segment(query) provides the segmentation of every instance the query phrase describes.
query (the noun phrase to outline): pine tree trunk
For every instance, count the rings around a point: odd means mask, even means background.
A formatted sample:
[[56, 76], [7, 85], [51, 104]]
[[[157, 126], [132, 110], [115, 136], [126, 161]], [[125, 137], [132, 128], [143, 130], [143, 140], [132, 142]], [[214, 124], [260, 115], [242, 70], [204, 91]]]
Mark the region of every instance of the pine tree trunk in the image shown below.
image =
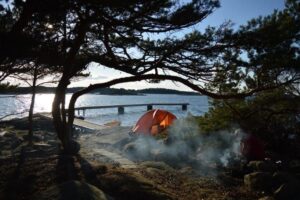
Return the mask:
[[68, 112], [68, 128], [71, 132], [72, 130], [73, 124], [75, 117], [75, 104], [79, 96], [80, 98], [81, 94], [75, 93], [74, 93], [71, 98], [69, 103]]
[[60, 139], [63, 149], [63, 153], [70, 154], [75, 154], [79, 151], [80, 147], [79, 146], [76, 142], [72, 140], [71, 135], [71, 128], [70, 130], [67, 123], [67, 119], [64, 102], [65, 104], [65, 96], [67, 87], [69, 83], [68, 79], [62, 77], [56, 89], [55, 96], [52, 107], [52, 113], [54, 126], [56, 130], [59, 139]]
[[35, 67], [33, 76], [32, 93], [31, 102], [29, 111], [28, 122], [28, 134], [29, 144], [32, 144], [33, 140], [33, 114], [35, 101], [36, 91], [37, 74], [37, 67], [36, 69]]
[[65, 149], [68, 145], [67, 146], [68, 140], [68, 136], [65, 130], [64, 120], [62, 115], [61, 108], [63, 106], [62, 103], [62, 99], [64, 98], [67, 85], [61, 80], [58, 85], [55, 94], [55, 96], [52, 107], [52, 113], [54, 126], [56, 130], [58, 137], [61, 141], [63, 148]]

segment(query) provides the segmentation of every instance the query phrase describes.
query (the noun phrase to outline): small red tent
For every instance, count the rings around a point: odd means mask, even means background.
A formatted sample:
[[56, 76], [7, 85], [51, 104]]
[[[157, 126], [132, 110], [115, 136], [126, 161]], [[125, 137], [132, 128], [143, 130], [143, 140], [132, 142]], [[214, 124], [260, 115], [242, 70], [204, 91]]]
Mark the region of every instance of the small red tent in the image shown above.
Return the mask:
[[171, 125], [174, 120], [177, 119], [176, 116], [169, 112], [164, 110], [154, 109], [156, 110], [151, 110], [147, 112], [141, 117], [133, 128], [132, 131], [137, 134], [154, 135], [161, 133], [164, 130]]

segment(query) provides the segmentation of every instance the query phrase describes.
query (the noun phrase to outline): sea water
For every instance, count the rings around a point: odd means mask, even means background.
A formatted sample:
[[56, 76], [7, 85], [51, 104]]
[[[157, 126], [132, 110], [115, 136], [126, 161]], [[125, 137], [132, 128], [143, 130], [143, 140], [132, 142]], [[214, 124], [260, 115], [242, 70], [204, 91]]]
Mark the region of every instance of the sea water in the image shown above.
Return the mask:
[[[179, 118], [186, 116], [189, 114], [196, 115], [202, 115], [208, 111], [209, 104], [206, 96], [194, 95], [196, 96], [162, 94], [132, 95], [109, 95], [87, 94], [79, 98], [76, 104], [76, 107], [87, 106], [103, 106], [110, 105], [133, 104], [162, 103], [189, 103], [187, 111], [182, 111], [181, 105], [175, 106], [153, 106], [153, 110], [157, 108], [167, 110], [173, 113]], [[146, 106], [141, 107], [125, 107], [125, 113], [121, 115], [118, 114], [117, 108], [111, 108], [91, 110], [86, 110], [85, 115], [85, 120], [99, 124], [103, 124], [115, 120], [120, 121], [122, 126], [133, 126], [136, 122], [147, 110]], [[26, 112], [29, 108], [31, 99], [31, 95], [0, 95], [0, 118], [7, 115], [18, 114], [17, 116], [26, 116]], [[51, 112], [51, 109], [54, 96], [53, 94], [37, 94], [34, 112], [36, 113], [41, 112]], [[71, 93], [66, 96], [66, 103], [67, 105], [71, 97]], [[11, 115], [14, 117], [17, 115]]]

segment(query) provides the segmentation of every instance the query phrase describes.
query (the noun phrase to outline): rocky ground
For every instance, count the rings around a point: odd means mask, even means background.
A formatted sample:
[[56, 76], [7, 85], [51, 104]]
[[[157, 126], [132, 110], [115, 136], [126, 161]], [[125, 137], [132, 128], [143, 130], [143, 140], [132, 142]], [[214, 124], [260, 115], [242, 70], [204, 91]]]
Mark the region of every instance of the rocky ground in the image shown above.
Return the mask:
[[29, 145], [27, 139], [27, 123], [26, 119], [13, 120], [0, 123], [0, 199], [250, 199], [297, 199], [299, 185], [297, 177], [300, 164], [294, 161], [292, 167], [288, 168], [280, 167], [272, 162], [260, 161], [250, 163], [246, 166], [238, 165], [234, 167], [221, 169], [219, 173], [213, 176], [203, 176], [187, 165], [179, 167], [168, 164], [160, 160], [134, 160], [127, 156], [126, 152], [121, 151], [132, 140], [127, 133], [131, 130], [127, 127], [117, 127], [106, 129], [96, 133], [86, 132], [77, 134], [77, 140], [81, 145], [81, 150], [79, 154], [74, 156], [68, 156], [60, 154], [59, 143], [55, 135], [51, 122], [46, 118], [35, 116], [34, 145]]

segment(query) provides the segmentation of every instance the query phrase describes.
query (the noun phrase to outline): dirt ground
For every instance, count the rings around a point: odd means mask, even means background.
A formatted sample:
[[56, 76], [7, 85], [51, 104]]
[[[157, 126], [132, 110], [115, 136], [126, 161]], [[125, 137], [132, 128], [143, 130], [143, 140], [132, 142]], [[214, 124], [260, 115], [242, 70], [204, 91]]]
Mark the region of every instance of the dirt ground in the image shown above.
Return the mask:
[[[22, 119], [5, 122], [1, 122], [0, 127], [0, 148], [1, 152], [0, 157], [0, 199], [33, 199], [52, 185], [56, 185], [71, 180], [77, 180], [86, 182], [95, 186], [107, 194], [113, 199], [226, 199], [257, 199], [264, 194], [247, 191], [243, 184], [242, 179], [230, 176], [230, 173], [224, 173], [217, 177], [206, 177], [197, 175], [189, 168], [175, 169], [161, 162], [156, 162], [152, 161], [136, 163], [134, 167], [125, 167], [108, 157], [103, 156], [99, 159], [92, 158], [91, 153], [93, 149], [90, 150], [85, 147], [86, 143], [82, 143], [82, 149], [78, 155], [70, 156], [60, 154], [59, 143], [55, 135], [51, 122], [47, 119], [35, 116], [35, 125], [34, 144], [30, 146], [27, 141], [26, 134], [26, 119]], [[103, 136], [113, 132], [119, 132], [122, 130], [117, 128], [98, 134]], [[103, 137], [102, 143], [98, 145], [102, 148], [109, 143], [110, 139]], [[87, 139], [78, 137], [78, 141]], [[91, 137], [97, 137], [96, 133]]]

